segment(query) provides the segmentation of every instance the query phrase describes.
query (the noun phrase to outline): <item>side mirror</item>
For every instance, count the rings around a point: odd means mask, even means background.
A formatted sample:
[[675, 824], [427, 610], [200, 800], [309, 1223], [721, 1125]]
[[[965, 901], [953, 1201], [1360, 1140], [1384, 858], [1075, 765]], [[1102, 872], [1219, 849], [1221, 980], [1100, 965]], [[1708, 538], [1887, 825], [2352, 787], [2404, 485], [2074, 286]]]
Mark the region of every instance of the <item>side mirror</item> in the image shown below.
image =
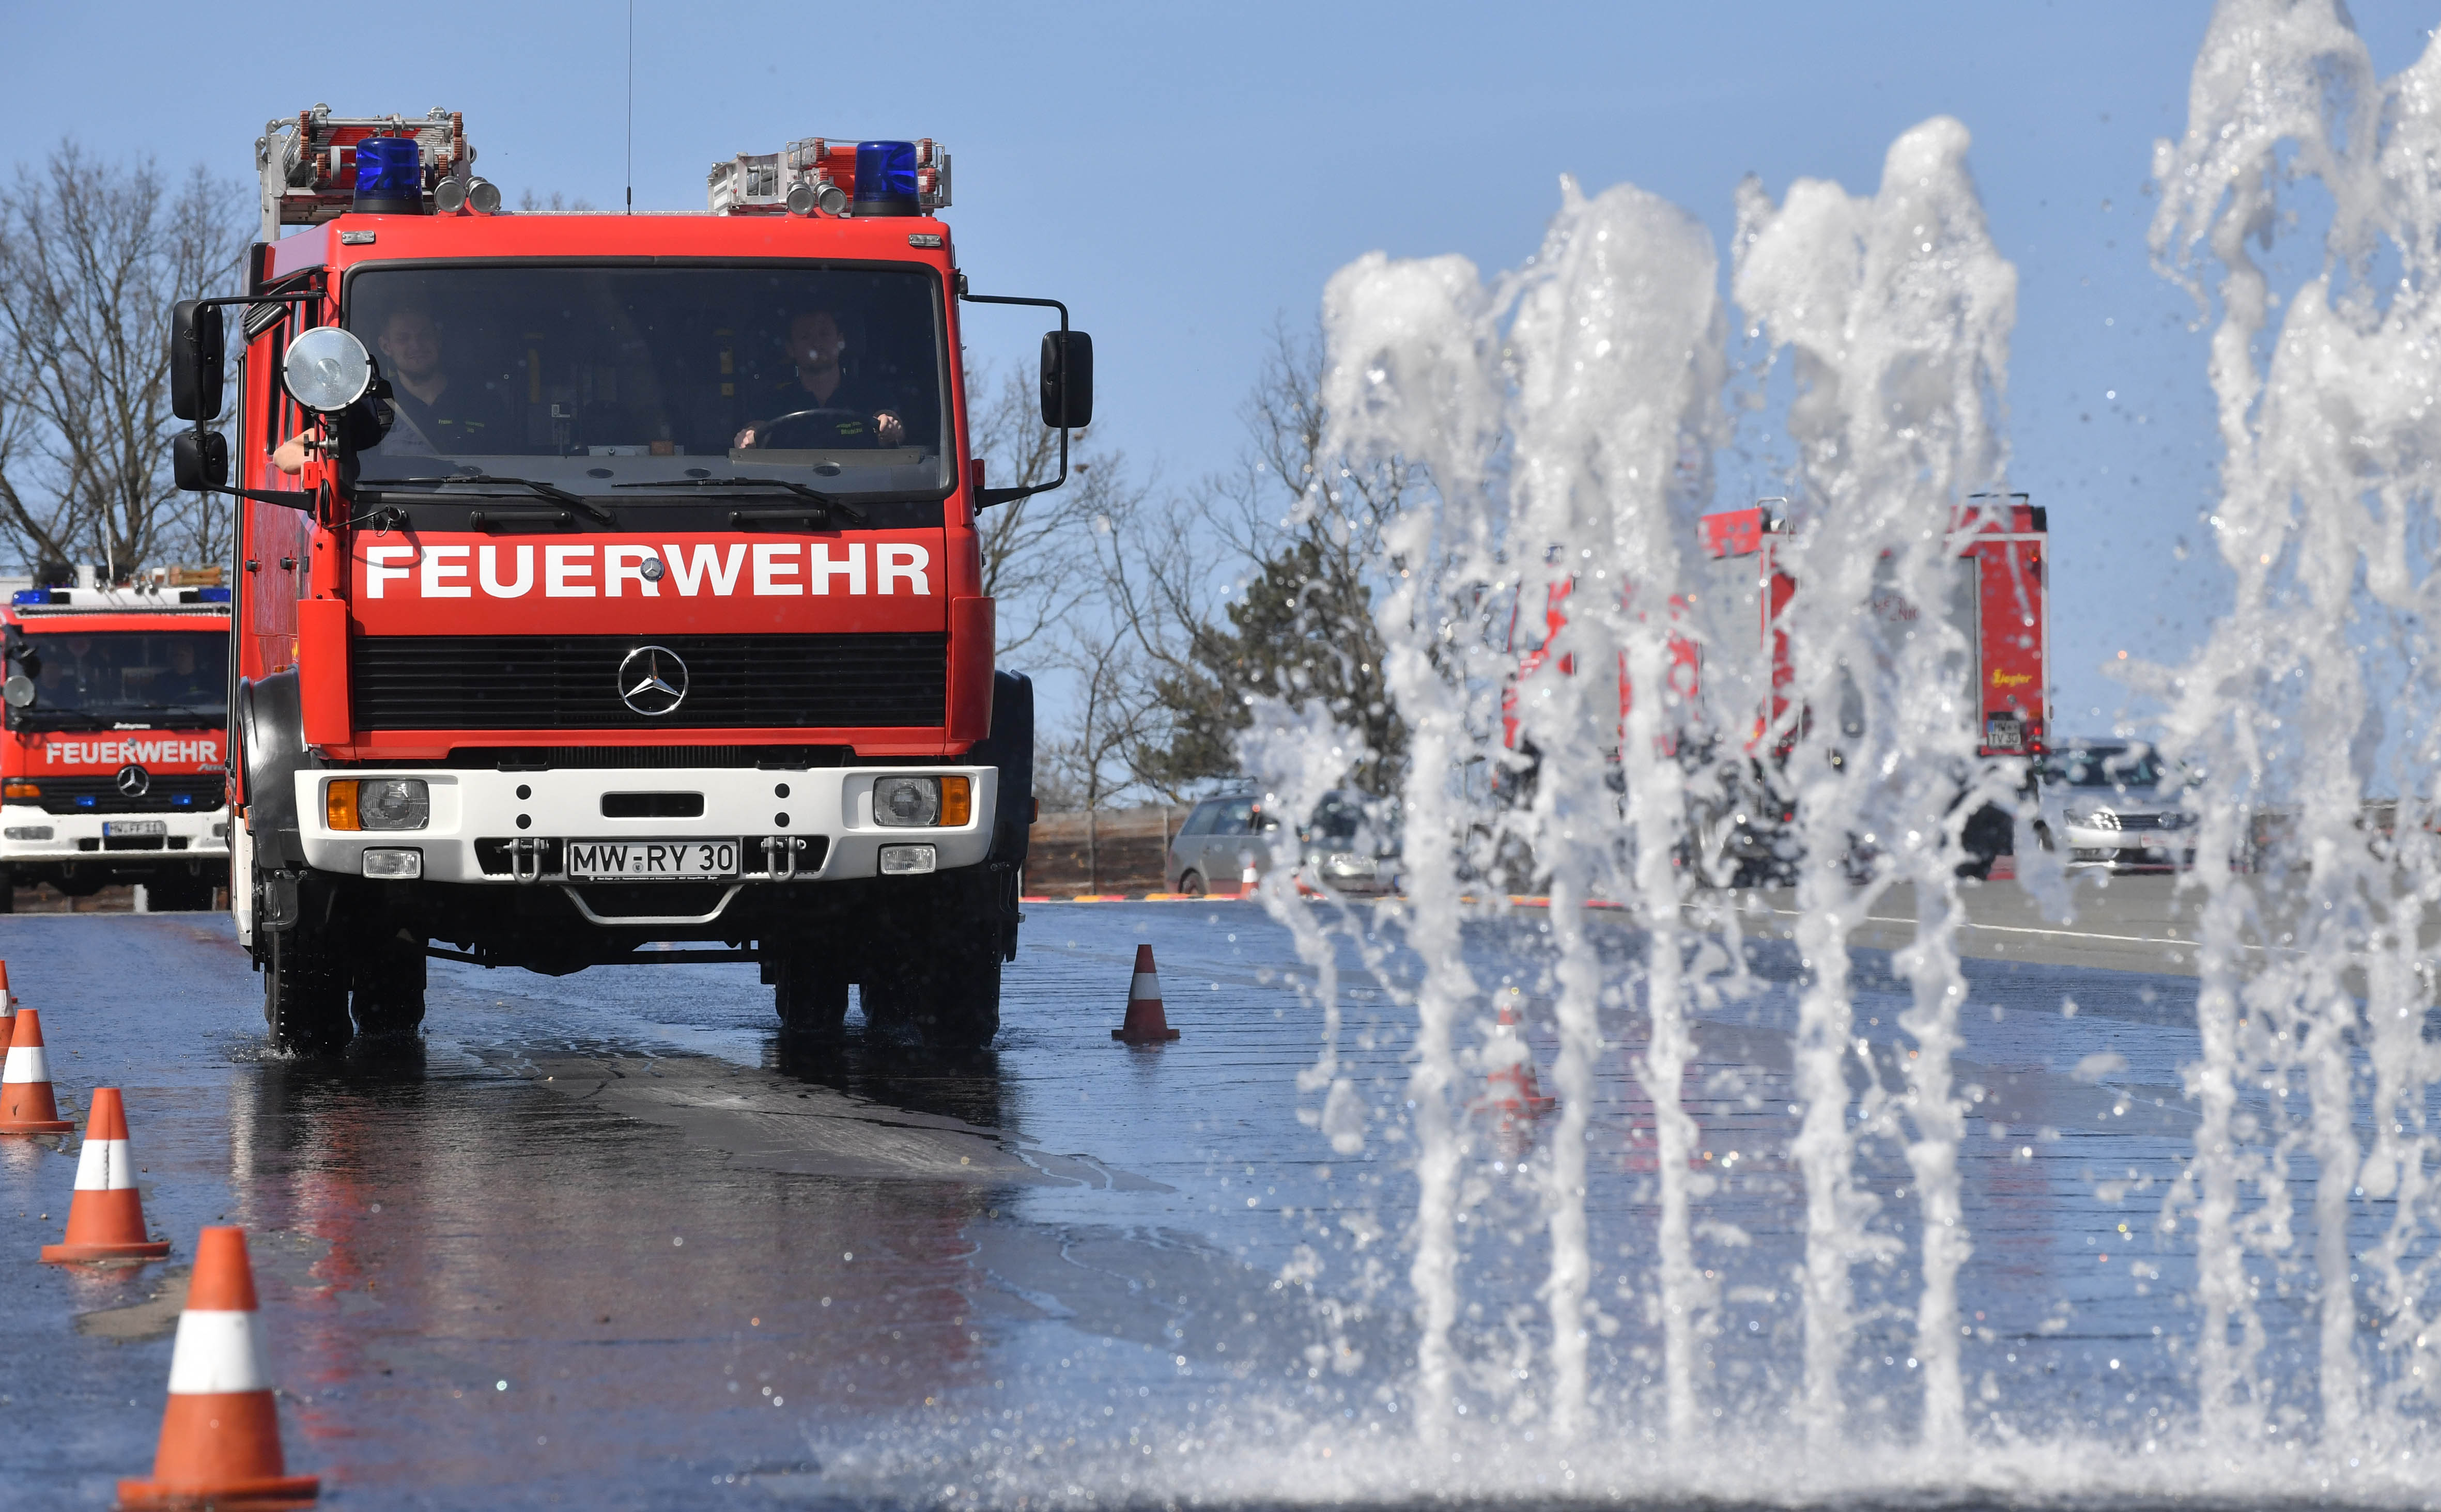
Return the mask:
[[176, 487], [181, 491], [198, 492], [225, 487], [228, 475], [228, 449], [226, 436], [217, 432], [183, 431], [173, 438], [173, 477]]
[[226, 351], [226, 327], [222, 309], [197, 300], [182, 300], [173, 305], [170, 337], [169, 362], [173, 415], [182, 421], [208, 422], [217, 417], [222, 406]]
[[1040, 371], [1040, 400], [1043, 423], [1050, 428], [1083, 428], [1091, 423], [1094, 397], [1092, 339], [1085, 332], [1046, 332], [1042, 341]]
[[375, 373], [370, 352], [355, 335], [337, 327], [318, 327], [299, 334], [289, 346], [282, 366], [283, 384], [290, 396], [304, 409], [326, 415], [342, 412], [369, 390]]

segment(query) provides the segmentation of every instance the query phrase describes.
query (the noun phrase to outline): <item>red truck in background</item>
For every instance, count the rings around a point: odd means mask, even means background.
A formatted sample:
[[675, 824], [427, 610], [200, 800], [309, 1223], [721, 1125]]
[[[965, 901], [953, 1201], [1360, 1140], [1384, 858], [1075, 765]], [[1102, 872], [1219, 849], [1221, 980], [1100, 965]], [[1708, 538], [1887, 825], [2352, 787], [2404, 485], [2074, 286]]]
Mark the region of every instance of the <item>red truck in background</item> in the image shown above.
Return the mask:
[[71, 896], [86, 896], [112, 883], [142, 886], [151, 909], [208, 909], [227, 879], [229, 821], [226, 783], [229, 590], [219, 585], [182, 585], [165, 569], [118, 586], [37, 587], [17, 591], [0, 617], [0, 912], [12, 910], [14, 887], [45, 883]]
[[[836, 1033], [856, 985], [870, 1023], [951, 1049], [987, 1044], [997, 1029], [1000, 964], [1014, 953], [1032, 793], [1032, 684], [994, 667], [993, 603], [981, 592], [975, 513], [1065, 481], [1067, 430], [1091, 419], [1091, 344], [1056, 300], [969, 295], [948, 225], [949, 157], [930, 141], [804, 142], [714, 165], [706, 214], [509, 214], [478, 176], [459, 116], [341, 118], [319, 107], [270, 126], [258, 148], [263, 222], [244, 295], [182, 306], [172, 323], [172, 402], [182, 419], [218, 413], [226, 305], [240, 307], [235, 436], [197, 428], [177, 438], [180, 484], [240, 494], [233, 909], [261, 972], [275, 1041], [310, 1050], [420, 1021], [427, 956], [558, 974], [605, 963], [756, 961], [787, 1033]], [[1033, 489], [988, 489], [967, 447], [962, 304], [1045, 305], [1060, 315], [1043, 344], [1043, 423], [1061, 431], [1061, 476]]]
[[[1673, 636], [1673, 690], [1691, 711], [1684, 728], [1706, 731], [1699, 755], [1718, 758], [1722, 741], [1733, 737], [1744, 743], [1745, 774], [1694, 819], [1704, 834], [1694, 849], [1720, 859], [1734, 886], [1785, 878], [1794, 864], [1791, 807], [1776, 776], [1816, 711], [1796, 706], [1786, 611], [1800, 586], [1781, 560], [1782, 521], [1766, 502], [1702, 518], [1703, 595], [1709, 599], [1711, 640]], [[1976, 722], [1980, 758], [2041, 757], [2051, 737], [2046, 512], [2020, 495], [1978, 495], [1957, 513], [1958, 549], [1940, 613], [1970, 648], [1958, 666], [1960, 703]], [[1995, 805], [1971, 815], [1963, 834], [1967, 874], [1988, 876], [1997, 858], [2014, 850], [2015, 822]], [[1520, 655], [1521, 678], [1545, 664], [1550, 640], [1565, 623], [1564, 604], [1573, 584], [1561, 584], [1550, 594], [1543, 640]], [[1870, 609], [1887, 635], [1900, 635], [1925, 612], [1892, 588], [1876, 591]], [[1504, 708], [1505, 743], [1532, 761], [1531, 747], [1522, 747], [1512, 686]], [[1845, 732], [1862, 733], [1861, 711], [1852, 692], [1837, 711]], [[1619, 671], [1622, 721], [1633, 700], [1623, 666]], [[1673, 621], [1692, 606], [1673, 598]]]

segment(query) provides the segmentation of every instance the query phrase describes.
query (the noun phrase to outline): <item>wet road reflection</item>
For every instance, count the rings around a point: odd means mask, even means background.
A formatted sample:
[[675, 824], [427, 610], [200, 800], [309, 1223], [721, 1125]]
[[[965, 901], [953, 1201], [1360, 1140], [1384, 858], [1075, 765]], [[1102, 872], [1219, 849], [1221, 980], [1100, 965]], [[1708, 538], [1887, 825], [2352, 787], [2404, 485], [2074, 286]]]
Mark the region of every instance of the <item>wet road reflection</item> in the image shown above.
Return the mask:
[[[67, 916], [0, 924], [12, 981], [45, 1013], [64, 1103], [107, 1080], [126, 1087], [148, 1212], [186, 1257], [201, 1221], [249, 1227], [295, 1464], [325, 1473], [353, 1505], [685, 1504], [732, 1484], [789, 1497], [1030, 1497], [1075, 1485], [1093, 1494], [1283, 1493], [1281, 1447], [1393, 1477], [1406, 1359], [1403, 961], [1392, 939], [1378, 976], [1349, 955], [1344, 1066], [1371, 1108], [1365, 1150], [1340, 1157], [1299, 1115], [1317, 1024], [1284, 933], [1249, 907], [1038, 908], [993, 1053], [949, 1061], [851, 1026], [838, 1044], [783, 1042], [750, 968], [683, 965], [547, 979], [436, 963], [425, 1035], [359, 1042], [336, 1061], [284, 1061], [263, 1053], [256, 984], [219, 920]], [[1963, 1157], [1977, 1244], [1964, 1287], [1975, 1327], [1968, 1378], [2007, 1423], [2125, 1430], [2179, 1392], [2160, 1325], [2182, 1263], [2148, 1232], [2192, 1128], [2178, 1089], [2193, 982], [2030, 960], [2014, 938], [2004, 960], [1979, 963], [1962, 1078], [1980, 1089]], [[1763, 1419], [1782, 1410], [1795, 1368], [1789, 1267], [1799, 1240], [1785, 1030], [1799, 963], [1768, 940], [1756, 947], [1756, 991], [1707, 1017], [1684, 1093], [1702, 1124], [1707, 1401]], [[101, 1503], [111, 1478], [150, 1461], [182, 1273], [177, 1264], [138, 1272], [27, 1274], [0, 1288], [0, 1354], [58, 1384], [0, 1389], [0, 1463], [29, 1505]], [[1634, 1422], [1653, 1386], [1651, 1113], [1626, 1069], [1641, 1028], [1626, 1010], [1607, 1011], [1592, 1200], [1604, 1413]], [[1495, 1406], [1521, 1367], [1545, 1265], [1532, 1129], [1478, 1143], [1468, 1170], [1467, 1338], [1477, 1402]], [[1896, 1139], [1867, 1142], [1864, 1164], [1895, 1259], [1857, 1272], [1868, 1321], [1856, 1366], [1861, 1420], [1905, 1431], [1911, 1204]], [[6, 1242], [29, 1256], [63, 1214], [74, 1158], [52, 1144], [0, 1144]], [[1546, 987], [1525, 963], [1540, 924], [1521, 914], [1469, 938], [1487, 982], [1514, 977], [1537, 1059], [1550, 1064]], [[1149, 1051], [1112, 1044], [1137, 940], [1155, 945], [1178, 1043]], [[1858, 1011], [1880, 1077], [1896, 1082], [1902, 986], [1878, 967], [1859, 975]], [[1626, 971], [1637, 944], [1617, 928], [1605, 946]]]

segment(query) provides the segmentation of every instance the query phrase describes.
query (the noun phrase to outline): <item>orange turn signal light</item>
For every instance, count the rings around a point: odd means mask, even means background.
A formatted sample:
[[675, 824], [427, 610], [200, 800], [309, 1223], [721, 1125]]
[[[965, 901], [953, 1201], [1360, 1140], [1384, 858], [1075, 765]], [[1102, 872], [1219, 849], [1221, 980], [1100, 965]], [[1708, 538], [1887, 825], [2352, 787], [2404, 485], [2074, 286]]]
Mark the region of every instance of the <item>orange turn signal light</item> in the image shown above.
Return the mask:
[[0, 797], [9, 800], [22, 799], [38, 799], [41, 795], [40, 783], [27, 780], [9, 780], [5, 783], [5, 789], [0, 789]]
[[325, 785], [326, 826], [332, 830], [353, 831], [362, 829], [358, 804], [359, 783], [354, 780], [333, 780]]
[[954, 828], [970, 822], [972, 811], [970, 780], [964, 776], [946, 776], [941, 779], [941, 796], [939, 824]]

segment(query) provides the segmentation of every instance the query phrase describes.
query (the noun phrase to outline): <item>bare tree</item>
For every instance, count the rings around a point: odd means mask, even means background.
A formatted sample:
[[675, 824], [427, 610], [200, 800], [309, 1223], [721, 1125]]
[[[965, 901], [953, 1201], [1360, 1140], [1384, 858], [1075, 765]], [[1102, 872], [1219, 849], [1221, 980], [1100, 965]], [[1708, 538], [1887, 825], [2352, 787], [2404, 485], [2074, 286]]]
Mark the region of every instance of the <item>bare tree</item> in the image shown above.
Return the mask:
[[[1129, 479], [1124, 455], [1094, 446], [1090, 430], [1071, 434], [1069, 482], [1062, 488], [984, 511], [977, 519], [984, 593], [997, 601], [997, 650], [1003, 657], [1028, 651], [1060, 659], [1056, 644], [1097, 586], [1092, 549], [1083, 533], [1100, 520], [1133, 510], [1142, 491]], [[1058, 476], [1058, 432], [1041, 425], [1037, 382], [1022, 369], [996, 374], [987, 367], [976, 366], [969, 387], [970, 449], [985, 465], [987, 487], [1032, 487]]]
[[1072, 625], [1064, 641], [1064, 661], [1077, 678], [1076, 696], [1065, 735], [1051, 742], [1044, 753], [1051, 789], [1069, 795], [1087, 813], [1087, 848], [1089, 877], [1093, 891], [1099, 891], [1097, 811], [1111, 799], [1137, 783], [1130, 758], [1155, 711], [1147, 698], [1147, 682], [1137, 674], [1130, 644], [1116, 633]]
[[160, 553], [215, 562], [229, 554], [231, 513], [224, 500], [176, 493], [169, 477], [171, 417], [167, 378], [167, 338], [172, 303], [227, 290], [243, 255], [248, 197], [241, 188], [193, 169], [172, 194], [154, 161], [116, 164], [64, 141], [39, 171], [23, 165], [0, 194], [0, 533], [30, 562], [97, 559], [116, 576]]
[[1139, 781], [1166, 797], [1236, 769], [1235, 736], [1248, 723], [1251, 699], [1274, 695], [1299, 707], [1317, 698], [1361, 737], [1369, 754], [1356, 768], [1359, 783], [1388, 792], [1404, 759], [1405, 731], [1386, 691], [1375, 607], [1384, 532], [1418, 479], [1402, 463], [1358, 469], [1326, 454], [1329, 419], [1320, 401], [1324, 358], [1319, 339], [1281, 328], [1242, 411], [1248, 445], [1238, 468], [1160, 506], [1128, 512], [1101, 541], [1102, 591], [1137, 650], [1159, 718], [1148, 722], [1132, 758]]

